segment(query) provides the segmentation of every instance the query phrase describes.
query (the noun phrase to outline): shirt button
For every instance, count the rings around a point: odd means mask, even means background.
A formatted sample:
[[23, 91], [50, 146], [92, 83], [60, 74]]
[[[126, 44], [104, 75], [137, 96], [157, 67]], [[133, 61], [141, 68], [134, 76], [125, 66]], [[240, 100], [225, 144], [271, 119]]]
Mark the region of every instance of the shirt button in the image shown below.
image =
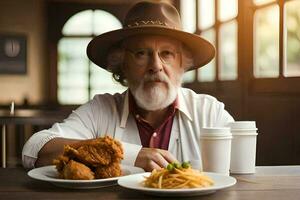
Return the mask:
[[157, 133], [155, 131], [152, 136], [152, 137], [156, 137], [157, 135]]
[[137, 113], [135, 117], [138, 119], [140, 118], [140, 117]]

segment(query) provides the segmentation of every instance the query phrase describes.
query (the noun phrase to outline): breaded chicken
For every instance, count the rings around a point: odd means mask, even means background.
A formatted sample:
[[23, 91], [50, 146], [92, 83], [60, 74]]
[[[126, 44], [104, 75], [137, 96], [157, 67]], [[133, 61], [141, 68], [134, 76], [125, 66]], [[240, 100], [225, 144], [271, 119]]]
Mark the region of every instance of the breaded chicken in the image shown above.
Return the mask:
[[68, 163], [70, 161], [69, 157], [62, 155], [61, 154], [58, 158], [53, 160], [53, 164], [56, 165], [56, 168], [60, 175], [60, 178], [63, 178], [63, 174], [62, 176], [64, 168]]
[[70, 160], [66, 166], [64, 168], [61, 174], [64, 179], [82, 180], [91, 180], [95, 178], [94, 175], [94, 173], [90, 168], [83, 164], [72, 160]]
[[[95, 173], [95, 178], [105, 178], [119, 176], [121, 175], [120, 161], [123, 159], [123, 151], [121, 143], [108, 136], [104, 136], [106, 137], [89, 140], [87, 140], [69, 145], [64, 145], [64, 153], [60, 156], [53, 162], [56, 166], [56, 167], [62, 178], [73, 179], [75, 178], [71, 175], [73, 172], [75, 177], [82, 177], [81, 175], [77, 176], [77, 173], [74, 173], [76, 170], [78, 166], [82, 172], [85, 171], [90, 174], [86, 168], [84, 168], [85, 170], [79, 165], [72, 164], [72, 169], [69, 165], [69, 162], [74, 161], [85, 166]], [[87, 175], [87, 177], [91, 177], [91, 175]], [[67, 172], [65, 168], [68, 168]], [[65, 172], [69, 176], [66, 176]]]
[[64, 150], [64, 155], [69, 157], [78, 159], [81, 162], [87, 165], [92, 167], [96, 167], [100, 165], [108, 165], [113, 162], [120, 162], [121, 159], [123, 159], [123, 150], [120, 142], [119, 142], [108, 136], [105, 136], [105, 137], [92, 140], [82, 142], [78, 144], [72, 145], [76, 147], [74, 148], [71, 146], [66, 146]]
[[97, 167], [95, 171], [95, 178], [108, 178], [120, 176], [122, 175], [122, 171], [119, 163], [117, 162], [115, 162], [109, 165], [103, 166], [101, 166]]

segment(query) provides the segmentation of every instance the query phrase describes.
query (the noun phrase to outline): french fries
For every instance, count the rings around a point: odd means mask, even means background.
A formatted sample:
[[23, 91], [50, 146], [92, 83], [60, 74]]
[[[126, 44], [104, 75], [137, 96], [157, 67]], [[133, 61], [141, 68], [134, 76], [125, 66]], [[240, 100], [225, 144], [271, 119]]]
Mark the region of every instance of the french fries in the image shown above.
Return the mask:
[[[199, 188], [206, 187], [210, 186], [214, 184], [213, 180], [199, 171], [191, 168], [191, 166], [184, 163], [181, 165], [177, 163], [176, 164], [172, 163], [174, 164], [169, 164], [168, 167], [160, 170], [154, 170], [152, 171], [150, 176], [149, 177], [145, 177], [144, 185], [147, 187], [165, 189], [171, 189], [192, 188]], [[169, 166], [172, 165], [174, 166]]]

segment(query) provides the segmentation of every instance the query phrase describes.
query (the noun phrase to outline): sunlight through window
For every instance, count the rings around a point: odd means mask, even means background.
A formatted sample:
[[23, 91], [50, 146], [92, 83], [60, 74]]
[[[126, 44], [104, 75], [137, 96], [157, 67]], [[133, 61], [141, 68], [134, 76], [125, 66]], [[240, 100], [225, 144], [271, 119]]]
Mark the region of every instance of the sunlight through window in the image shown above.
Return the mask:
[[215, 21], [215, 10], [214, 12], [215, 6], [215, 0], [198, 0], [198, 8], [199, 12], [198, 17], [199, 24], [198, 25], [200, 29], [206, 29], [214, 25]]
[[180, 12], [183, 28], [183, 30], [188, 32], [193, 33], [196, 31], [196, 4], [195, 0], [184, 0], [186, 1], [181, 1], [180, 5], [180, 9], [181, 13]]
[[254, 76], [258, 78], [269, 77], [279, 77], [279, 7], [276, 5], [270, 7], [264, 8], [256, 11], [254, 19]]
[[92, 35], [93, 31], [92, 20], [93, 22], [93, 11], [91, 10], [87, 10], [78, 13], [71, 17], [65, 24], [62, 30], [63, 35]]
[[300, 1], [291, 1], [286, 3], [285, 7], [286, 19], [286, 35], [287, 39], [286, 41], [287, 43], [285, 51], [286, 58], [285, 61], [286, 61], [284, 71], [284, 76], [288, 77], [299, 76], [300, 76], [300, 28], [299, 30], [300, 24]]
[[[215, 57], [212, 61], [199, 69], [198, 70], [198, 81], [203, 82], [210, 82], [215, 80], [216, 74], [216, 66]], [[214, 45], [215, 45], [216, 36], [215, 29], [209, 29], [209, 30], [202, 32], [201, 36], [210, 42]]]
[[126, 88], [112, 80], [112, 74], [93, 64], [88, 59], [86, 53], [86, 48], [92, 37], [113, 30], [122, 28], [120, 21], [114, 16], [106, 11], [98, 10], [85, 10], [74, 15], [66, 22], [62, 30], [64, 37], [59, 41], [58, 46], [58, 101], [62, 104], [81, 104], [86, 102], [96, 94], [101, 93], [110, 93], [123, 92]]
[[220, 66], [219, 79], [222, 80], [233, 80], [237, 79], [237, 24], [236, 20], [231, 22], [227, 23], [221, 25], [219, 35], [220, 43], [219, 54]]
[[93, 21], [94, 35], [99, 35], [103, 33], [117, 29], [120, 29], [122, 26], [121, 22], [114, 16], [111, 14], [105, 11], [101, 10], [97, 10], [95, 11], [94, 12], [94, 17]]
[[220, 21], [224, 21], [229, 20], [236, 17], [238, 13], [238, 1], [236, 0], [219, 0], [219, 8], [218, 13], [219, 11], [219, 17]]
[[275, 0], [253, 0], [254, 4], [257, 5], [261, 5], [273, 2], [277, 1]]

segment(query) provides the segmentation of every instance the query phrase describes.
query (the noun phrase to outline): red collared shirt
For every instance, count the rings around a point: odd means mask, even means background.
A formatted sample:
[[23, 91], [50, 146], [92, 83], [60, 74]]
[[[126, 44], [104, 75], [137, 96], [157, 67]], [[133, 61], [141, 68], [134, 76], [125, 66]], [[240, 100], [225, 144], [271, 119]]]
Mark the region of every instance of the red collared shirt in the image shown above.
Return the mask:
[[176, 97], [176, 100], [169, 107], [167, 116], [158, 128], [154, 128], [145, 120], [138, 114], [138, 108], [134, 99], [134, 98], [130, 92], [129, 95], [129, 109], [130, 111], [133, 115], [135, 119], [139, 133], [140, 138], [142, 146], [145, 147], [157, 148], [167, 150], [169, 145], [169, 143], [172, 127], [173, 122], [176, 111], [177, 108], [178, 110], [178, 101]]

